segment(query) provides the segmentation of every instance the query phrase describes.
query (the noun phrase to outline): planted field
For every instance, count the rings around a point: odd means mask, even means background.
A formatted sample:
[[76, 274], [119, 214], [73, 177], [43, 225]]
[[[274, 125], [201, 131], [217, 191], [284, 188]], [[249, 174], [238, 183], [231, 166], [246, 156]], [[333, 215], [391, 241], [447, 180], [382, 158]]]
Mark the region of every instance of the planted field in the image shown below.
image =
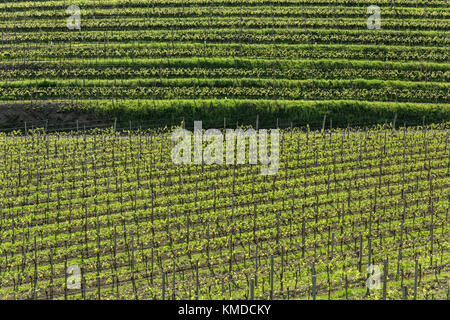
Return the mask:
[[[368, 29], [368, 3], [358, 0], [338, 1], [332, 0], [278, 0], [232, 1], [228, 0], [162, 1], [76, 1], [80, 11], [66, 11], [69, 5], [66, 1], [6, 1], [0, 4], [1, 57], [0, 70], [0, 101], [7, 104], [23, 102], [34, 105], [53, 101], [76, 110], [96, 114], [109, 123], [115, 118], [125, 121], [132, 120], [148, 127], [180, 124], [183, 118], [188, 122], [202, 116], [202, 120], [222, 121], [224, 116], [232, 123], [253, 123], [255, 113], [265, 113], [262, 109], [252, 110], [252, 116], [233, 111], [245, 104], [258, 106], [260, 100], [270, 100], [273, 108], [261, 116], [302, 125], [320, 126], [324, 113], [338, 126], [380, 124], [392, 121], [399, 108], [413, 111], [398, 114], [399, 123], [415, 125], [437, 122], [449, 121], [449, 58], [450, 10], [446, 1], [380, 0], [372, 2], [381, 9], [381, 29]], [[46, 116], [18, 117], [4, 121], [3, 128], [46, 125]], [[364, 121], [346, 118], [349, 108], [358, 109], [361, 102], [371, 107]], [[191, 101], [202, 104], [212, 100], [215, 106], [207, 118]], [[304, 105], [322, 101], [334, 107], [313, 109], [305, 119]], [[130, 107], [130, 103], [141, 104], [141, 113]], [[377, 109], [377, 103], [387, 104], [389, 108]], [[79, 21], [79, 29], [67, 26]], [[287, 115], [284, 108], [294, 106]]]
[[[0, 137], [1, 162], [0, 221], [0, 293], [2, 298], [91, 299], [238, 299], [253, 297], [257, 299], [301, 299], [322, 298], [343, 299], [378, 298], [397, 299], [402, 297], [406, 286], [408, 298], [427, 299], [448, 299], [449, 285], [448, 215], [450, 195], [448, 125], [428, 128], [317, 131], [293, 129], [281, 131], [279, 169], [277, 175], [260, 175], [261, 165], [175, 165], [170, 158], [173, 143], [166, 132], [129, 132], [127, 136], [107, 131], [77, 135], [64, 134], [52, 135], [36, 132], [26, 136], [4, 135]], [[380, 267], [384, 289], [368, 291], [366, 285], [368, 265]], [[67, 288], [74, 269], [79, 271], [80, 287], [73, 289]]]
[[[448, 140], [450, 119], [450, 9], [446, 0], [375, 0], [370, 4], [364, 0], [126, 0], [76, 0], [1, 1], [0, 7], [0, 299], [449, 299], [449, 244], [450, 156]], [[279, 131], [279, 152], [269, 152], [277, 165], [275, 175], [261, 175], [263, 163], [250, 164], [252, 139], [245, 143], [244, 164], [176, 164], [173, 152], [177, 147], [173, 134], [199, 120], [221, 136], [231, 128], [271, 128], [270, 133]], [[377, 16], [371, 4], [379, 8], [381, 16]], [[228, 141], [218, 144], [228, 150]], [[270, 147], [277, 145], [271, 135]], [[208, 158], [201, 152], [201, 162]], [[262, 159], [259, 139], [258, 154]]]

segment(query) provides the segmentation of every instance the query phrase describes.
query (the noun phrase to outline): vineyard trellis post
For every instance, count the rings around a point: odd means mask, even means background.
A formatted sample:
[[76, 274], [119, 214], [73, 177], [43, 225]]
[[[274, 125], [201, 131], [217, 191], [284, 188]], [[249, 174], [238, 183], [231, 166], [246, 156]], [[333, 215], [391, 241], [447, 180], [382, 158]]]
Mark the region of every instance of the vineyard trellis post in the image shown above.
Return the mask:
[[382, 290], [383, 300], [386, 300], [387, 292], [387, 287], [388, 269], [388, 259], [386, 259], [384, 260], [383, 277], [383, 288]]
[[315, 268], [315, 264], [313, 263], [311, 267], [312, 289], [312, 296], [313, 300], [316, 300], [316, 277]]
[[255, 247], [255, 275], [254, 277], [255, 287], [259, 286], [257, 285], [258, 281], [258, 245], [256, 242]]
[[33, 295], [33, 300], [37, 300], [37, 279], [38, 275], [37, 266], [37, 247], [36, 238], [36, 234], [34, 234], [34, 276]]
[[195, 267], [196, 287], [196, 294], [195, 299], [198, 300], [199, 298], [199, 285], [200, 287], [199, 280], [199, 262], [200, 261], [196, 260]]
[[165, 300], [165, 273], [163, 270], [162, 275], [162, 300]]
[[362, 238], [363, 238], [361, 233], [359, 239], [360, 240], [359, 247], [359, 259], [358, 266], [358, 270], [361, 274], [362, 268], [362, 258], [363, 254], [362, 251], [363, 243]]
[[416, 257], [415, 261], [414, 274], [414, 293], [413, 300], [416, 300], [417, 296], [417, 288], [418, 272], [418, 261]]
[[[67, 253], [66, 253], [65, 252], [64, 258], [64, 277], [64, 300], [67, 300], [67, 277]], [[64, 243], [65, 251], [67, 252], [67, 250], [66, 241], [64, 241]]]
[[274, 280], [273, 282], [274, 274], [274, 258], [272, 254], [270, 257], [270, 300], [273, 300], [273, 286]]
[[172, 300], [175, 300], [176, 297], [175, 292], [175, 282], [176, 268], [175, 259], [173, 259], [173, 269], [172, 286]]
[[86, 298], [86, 280], [84, 274], [84, 259], [82, 259], [82, 265], [80, 269], [81, 273], [81, 283], [82, 299], [85, 300]]

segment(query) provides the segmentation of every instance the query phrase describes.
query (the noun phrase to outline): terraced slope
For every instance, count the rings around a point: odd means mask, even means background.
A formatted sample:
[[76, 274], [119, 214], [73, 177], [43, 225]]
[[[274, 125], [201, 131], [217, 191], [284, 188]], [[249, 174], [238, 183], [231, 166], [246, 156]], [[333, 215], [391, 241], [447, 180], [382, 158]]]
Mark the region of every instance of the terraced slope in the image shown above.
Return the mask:
[[[305, 0], [241, 1], [218, 0], [170, 1], [101, 1], [74, 1], [81, 9], [81, 30], [69, 30], [66, 25], [68, 17], [66, 1], [6, 1], [0, 4], [0, 27], [2, 34], [0, 57], [0, 100], [5, 103], [62, 101], [82, 110], [95, 110], [108, 119], [151, 121], [155, 123], [179, 123], [183, 117], [188, 121], [197, 116], [214, 124], [223, 122], [223, 118], [244, 123], [253, 121], [256, 113], [271, 119], [277, 117], [300, 124], [320, 124], [325, 113], [336, 125], [385, 123], [397, 113], [401, 122], [422, 123], [423, 115], [428, 122], [448, 121], [450, 117], [449, 102], [449, 78], [450, 10], [446, 1], [379, 0], [369, 3], [381, 7], [381, 29], [369, 30], [366, 24], [368, 18], [366, 1]], [[205, 105], [213, 105], [207, 112], [200, 111]], [[19, 119], [15, 124], [23, 126]]]
[[[449, 127], [450, 119], [449, 68], [450, 10], [446, 0], [374, 0], [369, 3], [381, 7], [381, 29], [368, 30], [367, 0], [150, 0], [6, 1], [0, 2], [0, 129], [22, 129], [0, 135], [0, 299], [313, 299], [449, 299]], [[203, 120], [203, 127], [228, 128], [258, 122], [259, 127], [295, 127], [281, 132], [280, 166], [277, 175], [262, 176], [258, 165], [175, 165], [170, 157], [174, 145], [167, 131], [80, 130], [89, 126], [154, 127], [182, 124], [191, 128], [193, 120]], [[71, 30], [66, 26], [69, 3], [81, 7], [81, 30]], [[376, 266], [385, 282], [380, 289], [367, 290], [368, 266]], [[49, 133], [64, 126], [74, 130], [70, 133]]]

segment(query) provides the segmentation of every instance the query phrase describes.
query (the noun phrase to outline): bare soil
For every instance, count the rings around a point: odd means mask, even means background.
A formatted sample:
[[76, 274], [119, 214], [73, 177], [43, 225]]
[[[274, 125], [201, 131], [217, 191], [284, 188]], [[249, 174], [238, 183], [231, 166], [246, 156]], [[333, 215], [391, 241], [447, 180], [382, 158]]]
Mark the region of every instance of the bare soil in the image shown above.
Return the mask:
[[67, 129], [75, 127], [78, 121], [80, 127], [98, 124], [102, 124], [103, 121], [96, 115], [83, 112], [74, 108], [69, 108], [70, 104], [63, 102], [38, 102], [26, 103], [22, 102], [14, 103], [9, 102], [0, 104], [0, 129], [6, 130], [10, 129], [14, 129], [33, 128], [39, 127]]

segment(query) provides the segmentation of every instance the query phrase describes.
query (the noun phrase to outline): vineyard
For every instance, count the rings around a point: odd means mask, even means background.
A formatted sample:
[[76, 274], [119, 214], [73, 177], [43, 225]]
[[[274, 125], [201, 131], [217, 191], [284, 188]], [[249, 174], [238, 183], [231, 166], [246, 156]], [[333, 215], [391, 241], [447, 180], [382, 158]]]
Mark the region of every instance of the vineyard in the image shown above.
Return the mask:
[[[449, 202], [450, 198], [450, 59], [450, 9], [446, 0], [306, 0], [75, 0], [7, 0], [0, 2], [0, 300], [72, 300], [147, 299], [352, 300], [450, 300]], [[232, 128], [280, 129], [278, 171], [272, 175], [260, 174], [265, 164], [175, 164], [173, 130], [190, 129], [196, 120], [223, 133]], [[369, 5], [381, 8], [381, 28], [369, 28]], [[244, 159], [251, 158], [248, 147]]]
[[[348, 298], [401, 298], [404, 290], [416, 299], [448, 299], [449, 289], [449, 232], [450, 156], [447, 125], [429, 128], [375, 129], [356, 131], [350, 129], [318, 131], [291, 129], [281, 131], [279, 173], [272, 176], [259, 175], [259, 165], [175, 165], [170, 158], [173, 143], [166, 132], [129, 132], [125, 135], [109, 130], [76, 135], [68, 134], [48, 135], [39, 130], [22, 137], [14, 133], [1, 136], [1, 229], [0, 292], [2, 298], [17, 299], [45, 298], [92, 299], [233, 299]], [[366, 291], [367, 269], [368, 265], [379, 265], [385, 276], [383, 290]], [[68, 289], [67, 268], [71, 266], [78, 266], [82, 280], [78, 289]]]
[[[379, 6], [381, 13], [381, 29], [368, 29], [368, 2], [360, 0], [195, 0], [145, 1], [141, 0], [59, 1], [20, 1], [0, 2], [1, 49], [0, 54], [0, 104], [60, 104], [60, 111], [79, 110], [95, 115], [101, 119], [148, 122], [170, 126], [201, 118], [215, 126], [217, 119], [249, 124], [257, 113], [288, 122], [294, 120], [295, 124], [319, 126], [325, 113], [337, 126], [379, 124], [392, 121], [397, 113], [399, 123], [422, 125], [423, 116], [428, 124], [450, 120], [449, 93], [449, 54], [450, 10], [445, 0], [377, 0], [369, 4]], [[49, 116], [37, 113], [31, 117], [13, 113], [13, 107], [4, 120], [0, 116], [0, 128], [9, 129], [28, 126], [42, 127]], [[368, 107], [355, 117], [349, 119], [348, 114], [361, 109], [361, 103]], [[205, 116], [201, 106], [210, 103], [215, 106]], [[270, 110], [262, 110], [258, 104], [261, 100], [270, 105]], [[251, 118], [240, 111], [253, 106]], [[67, 28], [74, 20], [79, 22], [78, 29]], [[324, 101], [327, 107], [308, 107]], [[80, 12], [67, 10], [70, 5], [76, 5]], [[377, 108], [381, 102], [385, 107]]]

